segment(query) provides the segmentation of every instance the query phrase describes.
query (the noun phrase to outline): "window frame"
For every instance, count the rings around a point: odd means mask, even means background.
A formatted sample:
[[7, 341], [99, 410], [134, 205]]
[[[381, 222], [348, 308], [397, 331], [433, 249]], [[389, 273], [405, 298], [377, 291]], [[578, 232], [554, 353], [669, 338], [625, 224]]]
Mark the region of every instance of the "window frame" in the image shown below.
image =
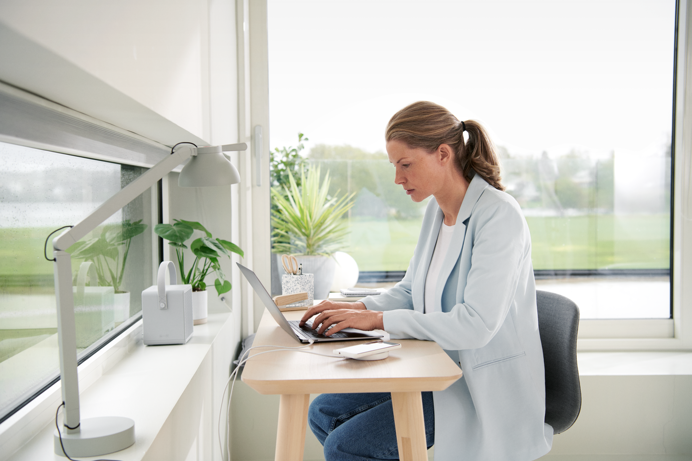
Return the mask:
[[[169, 154], [169, 148], [145, 138], [30, 94], [0, 82], [0, 98], [4, 103], [0, 109], [0, 142], [98, 161], [109, 162], [114, 164], [149, 168]], [[78, 366], [83, 364], [128, 330], [142, 318], [140, 312], [106, 334], [84, 351], [78, 359]], [[46, 380], [36, 392], [6, 413], [0, 420], [1, 425], [61, 380], [59, 368], [51, 379]], [[159, 222], [163, 206], [161, 185], [153, 187], [152, 204], [152, 221]], [[156, 271], [162, 259], [159, 238], [152, 232], [152, 260], [156, 262], [151, 269], [152, 280], [156, 280]]]
[[688, 68], [692, 60], [692, 0], [677, 0], [676, 5], [676, 18], [674, 74], [672, 156], [671, 251], [671, 319], [593, 320], [581, 320], [580, 325], [578, 351], [649, 350], [692, 350], [692, 290], [684, 286], [685, 274], [692, 272], [692, 246], [688, 242], [692, 242], [692, 221], [685, 218], [683, 210], [691, 205], [689, 195], [692, 185], [692, 175], [686, 173], [692, 161], [692, 119], [692, 85], [692, 69]]
[[[686, 220], [683, 215], [683, 207], [689, 208], [692, 217], [692, 198], [687, 198], [692, 192], [692, 113], [692, 69], [687, 70], [692, 59], [692, 33], [689, 28], [692, 23], [692, 0], [676, 0], [676, 7], [674, 79], [672, 122], [673, 126], [672, 160], [671, 247], [671, 319], [627, 319], [599, 320], [585, 319], [580, 321], [578, 351], [679, 350], [692, 350], [692, 288], [686, 289], [683, 285], [684, 275], [692, 272], [692, 220]], [[263, 246], [269, 249], [271, 244], [269, 237], [262, 236]], [[269, 203], [262, 203], [262, 213], [269, 214]], [[265, 42], [260, 45], [264, 51], [269, 44]], [[258, 46], [258, 39], [252, 42]], [[269, 165], [262, 165], [268, 170]], [[691, 173], [684, 173], [685, 168]], [[685, 241], [691, 242], [686, 246]]]

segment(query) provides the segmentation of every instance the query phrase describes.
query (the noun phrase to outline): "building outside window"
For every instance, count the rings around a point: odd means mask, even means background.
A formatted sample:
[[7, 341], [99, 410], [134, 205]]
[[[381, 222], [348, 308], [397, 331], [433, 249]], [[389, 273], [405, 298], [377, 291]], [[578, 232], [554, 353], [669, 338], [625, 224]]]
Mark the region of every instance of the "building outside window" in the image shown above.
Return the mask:
[[297, 145], [299, 131], [309, 138], [302, 153], [307, 163], [330, 173], [332, 194], [355, 194], [354, 205], [345, 219], [349, 232], [343, 249], [357, 260], [361, 273], [360, 282], [391, 282], [403, 277], [417, 240], [425, 204], [414, 204], [394, 182], [394, 172], [383, 147], [386, 122], [396, 111], [417, 100], [430, 100], [445, 106], [463, 120], [476, 119], [489, 129], [500, 158], [504, 184], [521, 205], [532, 235], [533, 261], [538, 288], [566, 295], [580, 305], [582, 319], [670, 319], [672, 130], [674, 93], [676, 2], [653, 0], [634, 3], [610, 0], [599, 2], [596, 9], [584, 8], [582, 2], [502, 2], [498, 1], [426, 2], [348, 2], [268, 1], [271, 136], [272, 148]]

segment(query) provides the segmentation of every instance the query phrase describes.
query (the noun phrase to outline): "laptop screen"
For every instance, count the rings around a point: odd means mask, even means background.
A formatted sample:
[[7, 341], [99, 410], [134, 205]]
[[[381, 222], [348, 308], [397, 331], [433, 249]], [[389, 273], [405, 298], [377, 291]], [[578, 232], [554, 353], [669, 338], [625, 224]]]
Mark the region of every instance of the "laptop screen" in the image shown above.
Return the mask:
[[275, 303], [270, 295], [259, 279], [253, 271], [239, 263], [236, 263], [252, 287], [255, 292], [261, 300], [277, 323], [283, 329], [293, 337], [295, 337], [295, 334], [285, 318], [283, 314]]

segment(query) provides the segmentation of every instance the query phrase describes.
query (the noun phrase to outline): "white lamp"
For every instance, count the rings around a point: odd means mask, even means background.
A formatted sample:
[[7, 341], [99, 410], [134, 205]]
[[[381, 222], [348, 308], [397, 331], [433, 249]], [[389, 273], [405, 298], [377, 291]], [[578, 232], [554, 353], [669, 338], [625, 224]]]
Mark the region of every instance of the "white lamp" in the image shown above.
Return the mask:
[[136, 198], [184, 161], [190, 158], [189, 162], [180, 173], [179, 182], [180, 187], [198, 187], [237, 184], [240, 180], [238, 172], [222, 152], [247, 150], [246, 143], [199, 148], [191, 143], [178, 143], [172, 150], [171, 154], [105, 202], [86, 218], [53, 240], [54, 273], [58, 318], [58, 335], [61, 377], [62, 397], [65, 406], [63, 422], [62, 437], [56, 432], [54, 439], [55, 454], [63, 455], [62, 444], [69, 457], [86, 457], [97, 456], [122, 450], [134, 444], [134, 420], [122, 417], [99, 417], [80, 420], [75, 317], [72, 281], [71, 256], [66, 250], [127, 204]]

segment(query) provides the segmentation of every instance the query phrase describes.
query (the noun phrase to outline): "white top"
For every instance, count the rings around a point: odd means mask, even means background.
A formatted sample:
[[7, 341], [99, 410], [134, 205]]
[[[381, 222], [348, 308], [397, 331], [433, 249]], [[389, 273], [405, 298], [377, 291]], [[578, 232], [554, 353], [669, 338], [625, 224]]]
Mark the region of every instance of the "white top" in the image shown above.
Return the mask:
[[448, 251], [454, 230], [455, 226], [448, 226], [442, 223], [432, 258], [426, 278], [424, 299], [425, 313], [436, 312], [441, 312], [440, 305], [436, 305], [434, 301], [435, 297], [435, 289], [437, 285], [441, 268]]

